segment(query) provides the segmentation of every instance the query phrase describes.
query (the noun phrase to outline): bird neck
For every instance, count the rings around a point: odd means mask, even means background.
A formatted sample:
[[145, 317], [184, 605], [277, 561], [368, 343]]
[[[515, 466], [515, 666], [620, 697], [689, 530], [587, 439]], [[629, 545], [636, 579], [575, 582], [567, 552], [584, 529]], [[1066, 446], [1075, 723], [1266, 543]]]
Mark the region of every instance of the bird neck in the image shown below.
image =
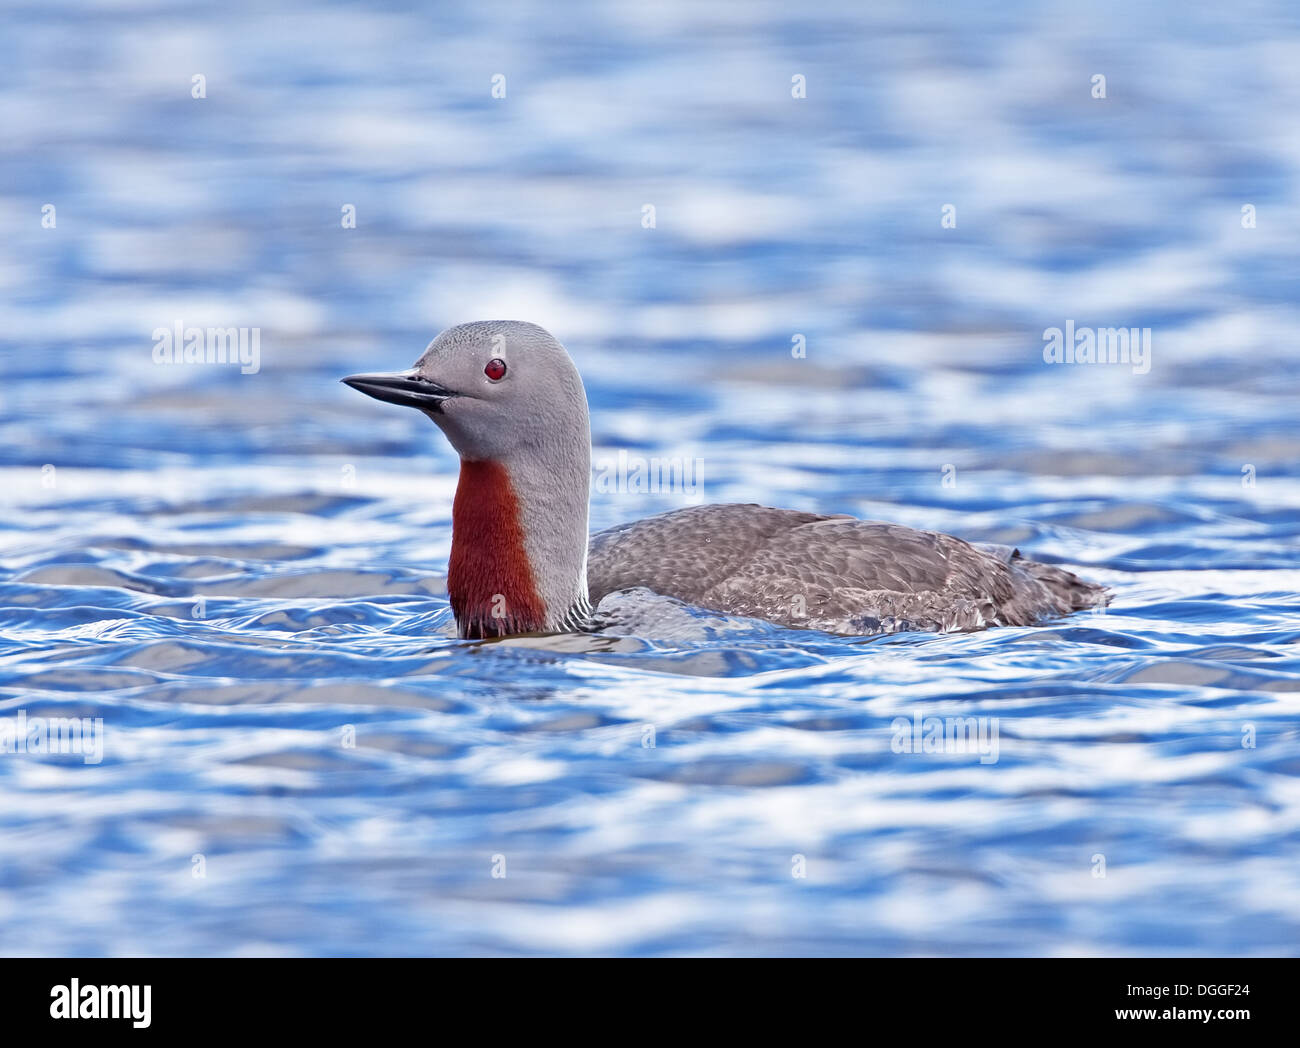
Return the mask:
[[587, 446], [587, 462], [579, 476], [576, 463], [562, 462], [560, 470], [541, 468], [527, 460], [533, 449], [508, 465], [496, 460], [463, 460], [453, 507], [452, 545], [448, 573], [448, 593], [461, 638], [477, 638], [536, 632], [558, 632], [580, 628], [590, 611], [586, 585], [587, 505], [590, 466]]

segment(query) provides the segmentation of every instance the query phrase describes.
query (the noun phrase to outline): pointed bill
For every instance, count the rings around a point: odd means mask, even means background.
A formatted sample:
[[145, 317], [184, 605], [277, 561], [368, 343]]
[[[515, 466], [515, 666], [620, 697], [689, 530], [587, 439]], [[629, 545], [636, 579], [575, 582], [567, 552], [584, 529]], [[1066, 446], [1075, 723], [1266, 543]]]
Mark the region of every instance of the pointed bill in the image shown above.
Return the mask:
[[361, 374], [349, 376], [341, 380], [345, 384], [371, 397], [389, 403], [411, 407], [426, 411], [440, 412], [445, 401], [459, 395], [454, 391], [421, 377], [413, 371], [394, 373]]

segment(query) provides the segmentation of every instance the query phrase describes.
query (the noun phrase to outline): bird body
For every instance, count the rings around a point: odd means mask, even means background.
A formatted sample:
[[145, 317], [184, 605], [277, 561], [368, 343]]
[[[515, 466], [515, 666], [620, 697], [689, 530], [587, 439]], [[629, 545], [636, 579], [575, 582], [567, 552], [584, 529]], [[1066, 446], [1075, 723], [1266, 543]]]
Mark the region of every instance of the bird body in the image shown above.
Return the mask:
[[467, 638], [581, 630], [590, 623], [593, 604], [614, 593], [641, 588], [711, 611], [845, 634], [867, 634], [905, 630], [955, 631], [1021, 625], [1106, 602], [1105, 590], [1060, 568], [1024, 559], [1016, 550], [976, 546], [949, 535], [849, 517], [737, 504], [690, 507], [607, 529], [588, 539], [590, 440], [586, 395], [576, 368], [561, 344], [539, 326], [510, 320], [459, 325], [441, 333], [408, 372], [350, 376], [344, 382], [380, 400], [418, 408], [440, 426], [462, 459], [455, 501], [447, 588], [460, 635]]
[[588, 562], [588, 579], [593, 602], [614, 591], [642, 587], [706, 609], [843, 634], [866, 634], [907, 630], [958, 631], [1001, 625], [1029, 625], [1046, 615], [1059, 615], [1095, 604], [1104, 591], [1059, 568], [1023, 559], [1016, 550], [981, 548], [949, 535], [880, 522], [747, 505], [712, 505], [687, 508], [609, 529], [593, 537]]

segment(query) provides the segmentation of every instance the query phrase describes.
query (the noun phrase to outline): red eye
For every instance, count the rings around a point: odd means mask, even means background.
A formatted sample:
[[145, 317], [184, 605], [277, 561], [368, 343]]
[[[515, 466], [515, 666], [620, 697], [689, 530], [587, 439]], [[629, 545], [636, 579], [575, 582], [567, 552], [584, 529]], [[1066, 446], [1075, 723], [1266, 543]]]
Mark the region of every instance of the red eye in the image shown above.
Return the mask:
[[486, 366], [484, 370], [485, 375], [490, 379], [495, 381], [500, 379], [506, 374], [507, 368], [506, 363], [502, 360], [498, 358], [493, 358]]

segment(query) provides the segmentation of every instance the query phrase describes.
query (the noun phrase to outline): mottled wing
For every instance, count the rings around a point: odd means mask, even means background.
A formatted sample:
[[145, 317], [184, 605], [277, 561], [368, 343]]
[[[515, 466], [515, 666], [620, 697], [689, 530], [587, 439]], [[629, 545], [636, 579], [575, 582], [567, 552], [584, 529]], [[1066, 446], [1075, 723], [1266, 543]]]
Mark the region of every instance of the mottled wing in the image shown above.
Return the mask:
[[984, 550], [951, 536], [891, 524], [741, 505], [685, 509], [605, 531], [593, 539], [588, 570], [593, 602], [611, 591], [639, 586], [710, 610], [850, 634], [903, 630], [969, 630], [994, 625], [1026, 625], [1042, 617], [1104, 601], [1103, 591], [1066, 571], [1021, 559], [1013, 550], [1000, 547]]
[[805, 523], [828, 519], [822, 515], [750, 505], [730, 504], [686, 508], [607, 529], [592, 537], [588, 560], [588, 584], [593, 605], [612, 591], [641, 587], [694, 604], [701, 604], [705, 595], [746, 566], [754, 554], [773, 539]]

